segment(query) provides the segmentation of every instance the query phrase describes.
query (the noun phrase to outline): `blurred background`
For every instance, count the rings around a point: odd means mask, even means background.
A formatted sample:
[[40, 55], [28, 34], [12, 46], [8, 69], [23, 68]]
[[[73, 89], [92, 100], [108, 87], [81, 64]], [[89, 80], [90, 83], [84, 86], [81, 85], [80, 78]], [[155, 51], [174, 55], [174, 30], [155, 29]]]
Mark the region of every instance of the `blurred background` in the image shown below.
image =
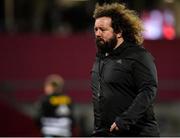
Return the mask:
[[[0, 0], [0, 111], [0, 136], [41, 136], [40, 131], [36, 124], [35, 119], [37, 115], [37, 102], [43, 94], [43, 87], [45, 78], [50, 74], [60, 74], [65, 80], [65, 87], [64, 91], [73, 99], [74, 107], [74, 115], [76, 124], [73, 132], [73, 136], [89, 136], [93, 128], [93, 110], [91, 102], [90, 74], [96, 51], [95, 47], [93, 29], [93, 20], [92, 15], [96, 2], [102, 3], [105, 1], [95, 0]], [[119, 2], [125, 2], [129, 8], [137, 11], [143, 22], [146, 30], [143, 34], [145, 38], [144, 46], [149, 50], [156, 59], [159, 81], [158, 95], [156, 100], [155, 109], [160, 126], [161, 136], [180, 136], [180, 58], [180, 0], [119, 0]]]

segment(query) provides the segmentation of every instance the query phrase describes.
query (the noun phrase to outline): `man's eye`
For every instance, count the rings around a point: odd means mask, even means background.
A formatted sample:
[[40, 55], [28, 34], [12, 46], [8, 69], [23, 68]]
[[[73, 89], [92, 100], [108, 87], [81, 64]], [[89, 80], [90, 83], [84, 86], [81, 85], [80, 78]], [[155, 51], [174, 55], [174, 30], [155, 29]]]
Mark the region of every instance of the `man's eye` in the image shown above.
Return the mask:
[[98, 31], [98, 29], [96, 28], [94, 28], [94, 32]]
[[107, 31], [107, 29], [105, 28], [100, 28], [101, 31]]

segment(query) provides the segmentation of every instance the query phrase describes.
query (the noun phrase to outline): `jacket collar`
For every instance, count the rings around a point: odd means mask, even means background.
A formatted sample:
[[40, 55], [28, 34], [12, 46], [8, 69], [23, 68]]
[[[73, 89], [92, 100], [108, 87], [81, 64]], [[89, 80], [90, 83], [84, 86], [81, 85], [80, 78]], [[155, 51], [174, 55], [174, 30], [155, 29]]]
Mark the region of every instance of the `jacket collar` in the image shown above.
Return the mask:
[[[121, 44], [115, 49], [110, 53], [108, 53], [108, 56], [118, 56], [126, 49], [130, 47], [137, 47], [135, 46], [139, 47], [137, 45], [130, 42], [125, 41]], [[106, 56], [106, 55], [101, 53], [97, 53], [96, 56], [98, 57], [105, 58]]]
[[136, 47], [137, 45], [130, 42], [125, 41], [115, 49], [110, 53], [108, 54], [111, 56], [118, 56], [126, 49], [130, 47]]

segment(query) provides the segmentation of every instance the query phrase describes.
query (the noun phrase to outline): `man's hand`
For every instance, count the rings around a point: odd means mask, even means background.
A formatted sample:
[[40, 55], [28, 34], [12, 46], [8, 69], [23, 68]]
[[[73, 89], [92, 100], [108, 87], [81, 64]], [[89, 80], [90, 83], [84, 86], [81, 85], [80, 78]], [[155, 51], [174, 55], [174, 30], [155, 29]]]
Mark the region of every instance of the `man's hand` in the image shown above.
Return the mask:
[[115, 122], [111, 125], [110, 132], [112, 132], [114, 130], [118, 131], [119, 129], [116, 124]]

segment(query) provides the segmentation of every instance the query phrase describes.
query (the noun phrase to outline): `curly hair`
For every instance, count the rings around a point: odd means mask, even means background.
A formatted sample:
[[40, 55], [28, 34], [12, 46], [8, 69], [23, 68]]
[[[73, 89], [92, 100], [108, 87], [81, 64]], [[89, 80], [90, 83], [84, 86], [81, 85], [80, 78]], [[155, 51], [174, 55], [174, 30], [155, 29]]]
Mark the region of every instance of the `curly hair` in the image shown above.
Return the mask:
[[143, 38], [142, 33], [144, 29], [141, 21], [136, 12], [127, 8], [124, 4], [117, 3], [107, 4], [106, 3], [102, 5], [97, 4], [95, 8], [93, 16], [95, 20], [96, 19], [102, 17], [110, 17], [112, 20], [112, 27], [116, 33], [122, 32], [122, 37], [123, 37], [125, 41], [132, 42], [138, 45], [140, 45], [142, 44], [144, 39]]

